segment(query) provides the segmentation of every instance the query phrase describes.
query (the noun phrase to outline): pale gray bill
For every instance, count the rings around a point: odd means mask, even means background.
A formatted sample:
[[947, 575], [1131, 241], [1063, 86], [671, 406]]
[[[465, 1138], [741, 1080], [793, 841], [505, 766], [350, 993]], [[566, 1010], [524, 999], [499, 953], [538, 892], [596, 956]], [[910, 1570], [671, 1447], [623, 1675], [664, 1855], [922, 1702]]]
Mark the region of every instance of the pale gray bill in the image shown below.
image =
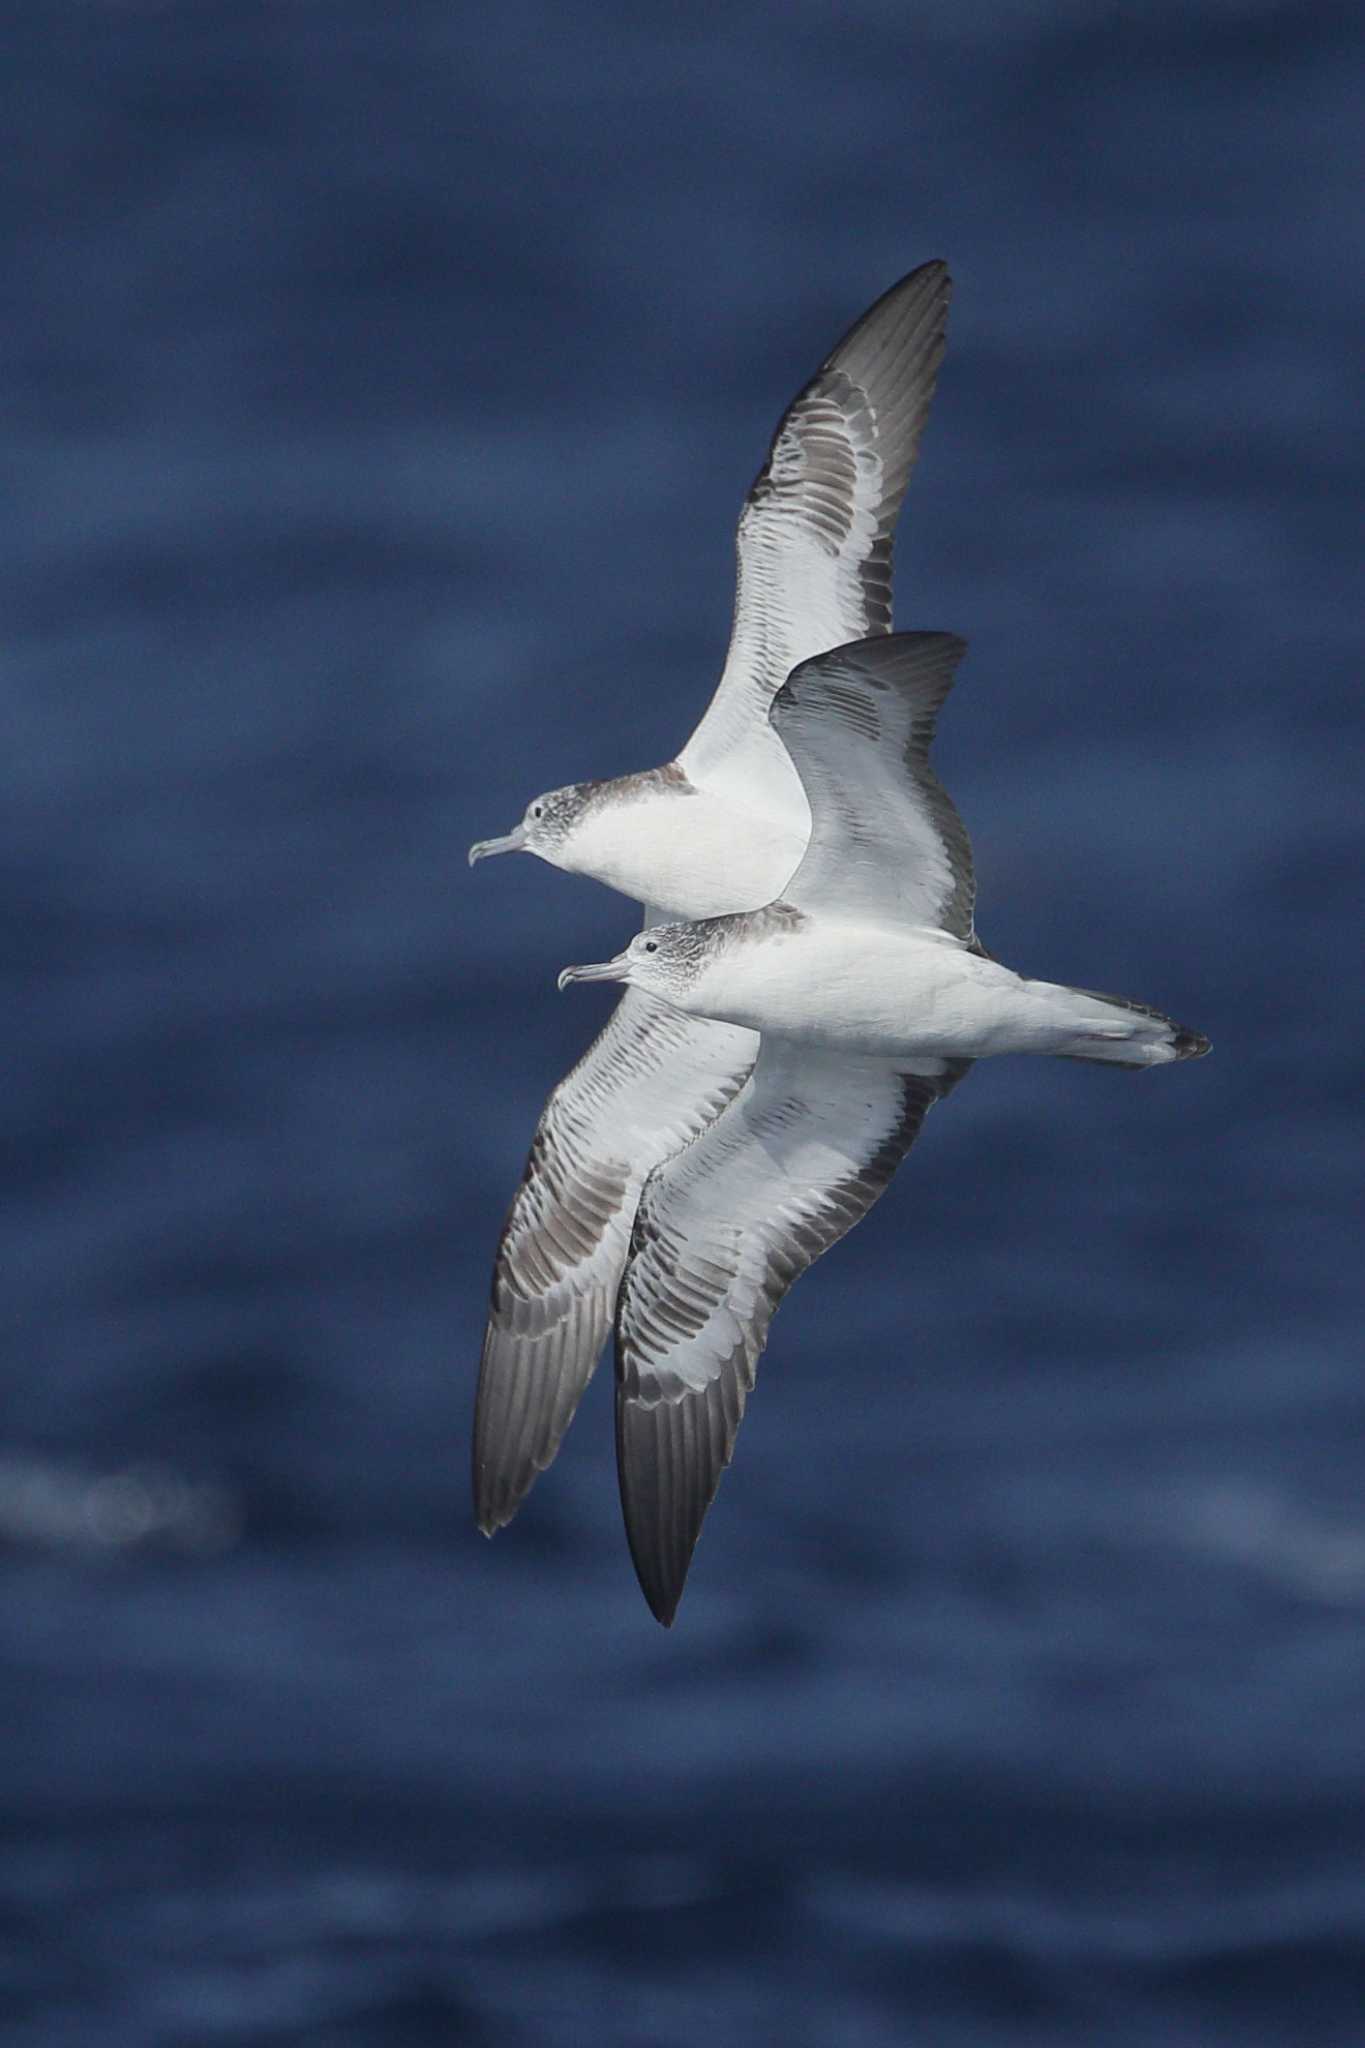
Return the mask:
[[623, 980], [628, 972], [630, 963], [627, 955], [623, 954], [608, 962], [569, 966], [563, 969], [557, 978], [557, 989], [562, 992], [571, 983]]
[[520, 825], [509, 834], [474, 843], [468, 851], [468, 862], [472, 866], [482, 859], [500, 854], [523, 850], [525, 845], [525, 827]]

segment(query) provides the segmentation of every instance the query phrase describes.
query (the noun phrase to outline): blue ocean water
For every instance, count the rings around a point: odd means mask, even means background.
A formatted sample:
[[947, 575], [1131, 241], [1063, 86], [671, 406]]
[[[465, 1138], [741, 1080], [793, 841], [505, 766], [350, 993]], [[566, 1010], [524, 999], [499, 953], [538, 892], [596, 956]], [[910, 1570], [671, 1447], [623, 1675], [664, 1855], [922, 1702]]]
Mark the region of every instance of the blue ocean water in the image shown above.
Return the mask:
[[[1365, 2041], [1365, 1401], [1359, 1237], [1361, 256], [1361, 20], [1314, 0], [1013, 1], [698, 9], [50, 0], [6, 20], [3, 618], [0, 849], [4, 954], [7, 1334], [0, 1419], [0, 2014], [13, 2048], [475, 2044], [1333, 2044]], [[545, 786], [667, 759], [700, 712], [724, 653], [735, 515], [779, 410], [862, 306], [933, 254], [957, 276], [949, 355], [898, 545], [898, 620], [971, 638], [938, 756], [975, 838], [986, 941], [1028, 971], [1145, 996], [1212, 1035], [1210, 1061], [1144, 1079], [1023, 1060], [981, 1067], [935, 1119], [891, 1194], [783, 1311], [673, 1633], [648, 1618], [619, 1530], [605, 1370], [553, 1470], [494, 1546], [474, 1535], [466, 1499], [469, 1422], [491, 1253], [542, 1097], [594, 1031], [609, 998], [552, 984], [631, 928], [621, 901], [528, 861], [466, 871], [463, 852]]]

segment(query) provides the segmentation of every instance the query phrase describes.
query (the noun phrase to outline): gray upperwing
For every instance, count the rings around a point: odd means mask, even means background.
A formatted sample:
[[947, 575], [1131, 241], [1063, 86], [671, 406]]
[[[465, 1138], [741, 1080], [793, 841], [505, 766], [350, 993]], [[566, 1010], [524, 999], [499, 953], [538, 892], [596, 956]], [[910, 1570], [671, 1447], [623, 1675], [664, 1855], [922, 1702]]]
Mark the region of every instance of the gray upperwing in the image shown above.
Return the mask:
[[811, 806], [812, 826], [806, 854], [782, 895], [800, 909], [827, 907], [846, 917], [936, 927], [971, 941], [975, 887], [970, 841], [957, 809], [928, 764], [937, 716], [967, 645], [955, 634], [905, 633], [870, 638], [809, 659], [795, 668], [771, 707], [772, 725], [791, 755]]

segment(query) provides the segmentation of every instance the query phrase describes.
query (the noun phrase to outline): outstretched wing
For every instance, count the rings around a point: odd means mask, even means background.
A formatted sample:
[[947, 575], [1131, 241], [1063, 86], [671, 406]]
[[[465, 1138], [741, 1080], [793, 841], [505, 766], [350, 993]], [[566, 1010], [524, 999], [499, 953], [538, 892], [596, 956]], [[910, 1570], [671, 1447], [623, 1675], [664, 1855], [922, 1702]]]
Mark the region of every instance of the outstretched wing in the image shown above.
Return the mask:
[[885, 294], [854, 326], [787, 410], [775, 433], [766, 464], [751, 489], [739, 523], [737, 594], [731, 642], [720, 684], [699, 726], [678, 759], [696, 783], [734, 788], [737, 799], [759, 809], [766, 794], [786, 812], [792, 801], [789, 774], [767, 726], [767, 707], [795, 663], [814, 652], [891, 628], [892, 537], [944, 353], [950, 279], [943, 261], [922, 265]]
[[620, 1486], [630, 1548], [647, 1602], [661, 1623], [671, 1624], [702, 1523], [730, 1455], [772, 1316], [792, 1283], [864, 1215], [886, 1187], [932, 1105], [965, 1072], [967, 1063], [927, 1060], [908, 1064], [836, 1055], [764, 1035], [754, 1072], [729, 1107], [697, 1140], [653, 1171], [640, 1201], [617, 1312], [617, 1437]]
[[687, 1017], [637, 991], [627, 990], [602, 1033], [549, 1097], [498, 1247], [473, 1426], [473, 1489], [478, 1526], [489, 1536], [511, 1519], [536, 1477], [552, 1462], [608, 1335], [640, 1190], [652, 1169], [706, 1126], [727, 1105], [750, 1071], [757, 1049], [757, 1035], [732, 1026]]
[[928, 764], [937, 716], [967, 645], [950, 634], [907, 633], [879, 636], [806, 660], [796, 668], [773, 702], [771, 718], [800, 775], [811, 808], [811, 834], [805, 856], [782, 895], [796, 907], [814, 909], [826, 904], [844, 919], [932, 926], [969, 940], [973, 937], [974, 880], [970, 842], [958, 812]]

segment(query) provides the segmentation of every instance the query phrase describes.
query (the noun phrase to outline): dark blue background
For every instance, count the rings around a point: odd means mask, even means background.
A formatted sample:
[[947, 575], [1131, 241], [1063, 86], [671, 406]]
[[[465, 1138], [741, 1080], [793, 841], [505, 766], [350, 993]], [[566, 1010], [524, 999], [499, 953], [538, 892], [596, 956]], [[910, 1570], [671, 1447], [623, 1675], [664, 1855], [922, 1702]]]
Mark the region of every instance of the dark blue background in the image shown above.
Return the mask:
[[[6, 1339], [0, 1453], [0, 1979], [13, 2048], [200, 2044], [596, 2044], [1343, 2043], [1365, 2040], [1365, 1523], [1361, 1509], [1360, 926], [1361, 16], [1311, 0], [698, 6], [45, 3], [6, 12], [2, 697]], [[1132, 992], [1211, 1033], [1208, 1063], [1142, 1078], [1016, 1060], [980, 1069], [937, 1118], [892, 1194], [784, 1312], [673, 1635], [648, 1619], [619, 1530], [605, 1371], [553, 1472], [491, 1548], [467, 1509], [468, 1428], [491, 1251], [542, 1098], [606, 1011], [601, 993], [554, 994], [555, 970], [622, 941], [628, 906], [528, 861], [465, 871], [468, 841], [509, 827], [537, 788], [668, 758], [709, 695], [728, 633], [733, 519], [779, 410], [853, 316], [908, 267], [941, 253], [958, 278], [949, 356], [899, 540], [899, 622], [971, 636], [939, 759], [975, 835], [986, 941], [1027, 971]]]

